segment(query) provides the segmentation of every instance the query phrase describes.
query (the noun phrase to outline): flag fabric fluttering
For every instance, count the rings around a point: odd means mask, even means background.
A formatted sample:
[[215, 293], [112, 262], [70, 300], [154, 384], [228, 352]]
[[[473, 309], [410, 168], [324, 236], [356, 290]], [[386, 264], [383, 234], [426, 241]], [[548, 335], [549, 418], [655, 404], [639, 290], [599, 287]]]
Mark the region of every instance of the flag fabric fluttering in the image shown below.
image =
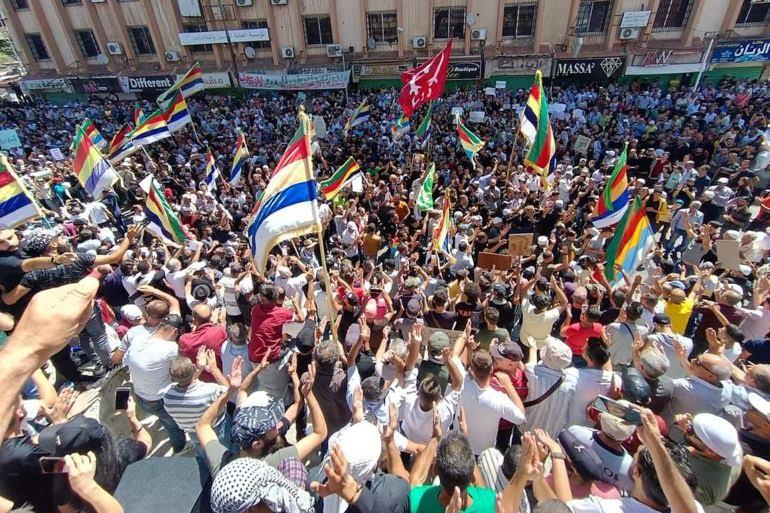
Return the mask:
[[370, 106], [367, 99], [365, 98], [356, 109], [351, 116], [345, 125], [344, 130], [345, 134], [350, 129], [362, 124], [370, 118], [371, 112]]
[[152, 174], [150, 174], [139, 183], [140, 187], [146, 194], [144, 211], [148, 222], [147, 229], [158, 237], [177, 244], [183, 244], [187, 238], [180, 222], [176, 215], [166, 200], [163, 194], [159, 184]]
[[131, 138], [132, 142], [138, 146], [144, 146], [171, 136], [165, 117], [165, 114], [160, 108], [144, 119], [140, 125], [135, 127], [132, 133]]
[[471, 162], [474, 169], [476, 168], [475, 155], [484, 147], [485, 142], [482, 140], [463, 124], [458, 113], [456, 117], [459, 139], [463, 149]]
[[22, 182], [16, 174], [7, 158], [4, 154], [0, 154], [0, 229], [13, 228], [43, 216], [38, 204]]
[[211, 192], [217, 190], [217, 186], [216, 181], [220, 176], [220, 171], [217, 166], [213, 154], [209, 151], [207, 153], [207, 157], [205, 175], [205, 183], [208, 191]]
[[436, 175], [435, 164], [431, 163], [428, 171], [422, 183], [416, 202], [417, 208], [421, 211], [426, 211], [434, 208], [433, 188], [435, 183]]
[[204, 85], [202, 71], [199, 63], [195, 62], [191, 68], [167, 90], [160, 95], [157, 99], [158, 105], [165, 106], [173, 97], [177, 90], [181, 92], [184, 98], [188, 98], [197, 92], [204, 90]]
[[264, 273], [270, 249], [282, 241], [310, 233], [319, 232], [322, 228], [317, 199], [317, 185], [313, 175], [310, 141], [304, 125], [300, 124], [296, 134], [283, 154], [262, 195], [256, 212], [248, 228], [248, 236], [252, 257], [259, 272]]
[[241, 176], [243, 168], [249, 157], [249, 151], [246, 144], [245, 135], [242, 131], [238, 130], [237, 134], [237, 139], [230, 176], [230, 184], [234, 187], [238, 186]]
[[593, 212], [592, 223], [598, 228], [602, 228], [614, 225], [620, 221], [628, 208], [629, 198], [627, 172], [627, 144], [617, 162], [612, 173], [609, 178]]
[[392, 136], [395, 141], [399, 139], [410, 131], [411, 127], [411, 123], [410, 119], [406, 114], [402, 114], [395, 122], [391, 129]]
[[451, 207], [451, 203], [448, 195], [445, 195], [443, 202], [442, 214], [439, 222], [434, 229], [433, 234], [433, 250], [437, 252], [444, 252], [449, 253], [451, 248], [451, 238], [449, 237], [452, 224]]
[[654, 234], [640, 198], [636, 198], [626, 211], [623, 217], [616, 227], [614, 235], [606, 251], [606, 262], [604, 266], [604, 273], [608, 281], [613, 284], [621, 279], [614, 265], [618, 264], [628, 275], [632, 275], [655, 243]]
[[113, 164], [115, 164], [131, 154], [141, 149], [141, 147], [134, 144], [131, 140], [132, 129], [129, 124], [125, 124], [115, 135], [110, 142], [108, 149], [108, 160]]
[[146, 117], [141, 107], [141, 102], [137, 101], [134, 106], [133, 119], [134, 127], [140, 126]]
[[319, 183], [322, 192], [326, 200], [331, 201], [337, 196], [342, 189], [351, 183], [360, 172], [360, 167], [353, 157], [349, 157], [335, 172], [331, 177]]
[[180, 91], [177, 91], [172, 98], [164, 112], [165, 120], [170, 131], [173, 132], [180, 130], [187, 124], [192, 123], [192, 119], [188, 109], [186, 101]]
[[73, 169], [81, 185], [85, 191], [96, 199], [100, 199], [104, 191], [110, 189], [120, 178], [108, 160], [106, 159], [81, 127], [77, 127], [74, 144], [75, 152], [73, 164]]
[[424, 117], [418, 126], [415, 132], [418, 142], [420, 148], [424, 148], [427, 144], [429, 140], [431, 135], [432, 125], [432, 101], [429, 105], [428, 110]]
[[531, 88], [527, 103], [520, 116], [520, 132], [530, 146], [524, 162], [537, 170], [543, 178], [547, 177], [550, 163], [556, 151], [556, 145], [549, 119], [547, 99], [542, 84], [542, 72], [538, 70]]
[[85, 118], [81, 125], [80, 125], [83, 129], [86, 134], [100, 150], [104, 148], [107, 144], [106, 140], [103, 136], [98, 130], [93, 123], [89, 118]]
[[404, 85], [399, 96], [399, 103], [407, 116], [411, 116], [413, 112], [426, 102], [440, 97], [444, 90], [448, 65], [451, 54], [452, 40], [450, 39], [447, 46], [430, 59], [421, 65], [403, 72], [401, 78]]

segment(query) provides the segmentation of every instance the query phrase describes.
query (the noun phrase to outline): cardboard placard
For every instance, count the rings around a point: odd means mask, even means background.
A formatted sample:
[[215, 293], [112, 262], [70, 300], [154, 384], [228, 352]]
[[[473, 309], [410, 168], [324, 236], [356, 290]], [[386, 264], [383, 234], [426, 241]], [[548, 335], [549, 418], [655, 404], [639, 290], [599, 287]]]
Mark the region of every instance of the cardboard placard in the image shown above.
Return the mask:
[[327, 135], [327, 126], [323, 117], [314, 114], [313, 119], [313, 125], [315, 132], [317, 138], [324, 139]]
[[60, 148], [51, 148], [49, 151], [52, 157], [57, 161], [61, 161], [65, 159], [65, 158]]
[[513, 258], [513, 256], [501, 254], [481, 252], [478, 257], [477, 267], [482, 269], [491, 270], [493, 269], [498, 270], [506, 270], [510, 268]]
[[506, 89], [507, 87], [507, 82], [504, 80], [497, 80], [495, 83], [495, 88], [498, 89]]
[[485, 118], [485, 112], [483, 111], [472, 111], [469, 113], [469, 117], [468, 119], [470, 123], [480, 123], [484, 122]]
[[520, 256], [525, 257], [530, 255], [532, 251], [533, 237], [533, 233], [524, 233], [522, 234], [510, 234], [508, 237], [508, 252], [510, 256]]
[[740, 255], [740, 240], [718, 240], [714, 243], [718, 259], [717, 267], [733, 271], [740, 271], [740, 265], [745, 262]]
[[485, 87], [484, 89], [485, 95], [490, 96], [495, 96], [496, 92], [496, 88], [494, 87]]
[[16, 129], [6, 129], [4, 130], [0, 130], [0, 148], [5, 150], [9, 150], [14, 148], [21, 147], [22, 145]]
[[591, 139], [588, 137], [581, 134], [577, 136], [574, 144], [573, 145], [573, 150], [577, 153], [586, 154], [591, 143]]
[[464, 114], [464, 110], [463, 107], [452, 107], [451, 112], [451, 114], [452, 118], [453, 118], [458, 115], [462, 116]]

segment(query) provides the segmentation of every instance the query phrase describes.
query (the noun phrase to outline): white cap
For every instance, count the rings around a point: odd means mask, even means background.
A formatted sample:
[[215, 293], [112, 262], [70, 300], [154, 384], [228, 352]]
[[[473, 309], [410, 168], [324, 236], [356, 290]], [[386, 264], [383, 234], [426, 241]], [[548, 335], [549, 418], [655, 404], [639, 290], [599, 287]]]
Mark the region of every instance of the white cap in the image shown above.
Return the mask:
[[741, 464], [742, 455], [743, 455], [736, 428], [730, 422], [719, 416], [709, 413], [702, 413], [694, 416], [692, 423], [693, 430], [698, 438], [710, 449], [722, 457], [729, 466], [736, 466]]

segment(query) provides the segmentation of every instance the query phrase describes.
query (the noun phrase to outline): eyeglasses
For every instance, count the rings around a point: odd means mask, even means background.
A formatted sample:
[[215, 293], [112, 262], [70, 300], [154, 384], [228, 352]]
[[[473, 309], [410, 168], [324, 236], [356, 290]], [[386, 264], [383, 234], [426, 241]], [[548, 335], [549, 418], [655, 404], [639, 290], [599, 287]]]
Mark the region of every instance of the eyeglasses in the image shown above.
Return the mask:
[[690, 360], [690, 363], [695, 365], [703, 369], [710, 374], [716, 376], [716, 375], [712, 370], [705, 366], [703, 362], [701, 361], [700, 356], [698, 356]]

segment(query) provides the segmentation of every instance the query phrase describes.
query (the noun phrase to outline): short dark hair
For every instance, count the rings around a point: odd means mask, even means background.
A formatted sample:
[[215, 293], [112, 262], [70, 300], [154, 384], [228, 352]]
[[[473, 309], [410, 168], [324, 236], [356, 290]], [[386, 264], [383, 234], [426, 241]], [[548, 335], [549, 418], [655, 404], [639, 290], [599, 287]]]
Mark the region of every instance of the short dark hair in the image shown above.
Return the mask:
[[626, 307], [626, 316], [629, 321], [633, 321], [638, 320], [641, 316], [643, 312], [644, 307], [640, 302], [636, 301], [631, 301]]
[[420, 383], [418, 393], [418, 395], [432, 402], [441, 400], [442, 395], [441, 388], [434, 374], [428, 374]]
[[436, 462], [437, 472], [442, 488], [449, 494], [453, 493], [456, 487], [463, 491], [470, 487], [475, 464], [474, 454], [466, 437], [460, 433], [455, 432], [449, 434], [440, 441], [437, 449]]
[[610, 353], [609, 350], [601, 338], [595, 337], [589, 337], [585, 348], [586, 354], [595, 366], [602, 366], [607, 363], [610, 357]]
[[446, 305], [448, 301], [448, 297], [446, 289], [440, 289], [435, 291], [432, 298], [432, 302], [434, 307], [438, 307]]
[[482, 294], [481, 289], [478, 284], [471, 282], [473, 283], [469, 283], [465, 286], [464, 293], [468, 300], [468, 302], [472, 304], [477, 303]]
[[596, 306], [592, 306], [588, 308], [586, 312], [586, 316], [590, 321], [595, 322], [599, 321], [601, 318], [602, 313], [600, 309]]
[[260, 288], [260, 295], [269, 301], [276, 301], [278, 297], [278, 291], [276, 287], [272, 285], [267, 284], [263, 284]]
[[564, 501], [557, 499], [551, 499], [539, 502], [532, 510], [532, 513], [571, 513], [571, 509], [569, 507]]
[[[643, 490], [646, 496], [661, 506], [666, 506], [668, 502], [662, 487], [651, 455], [646, 447], [642, 447], [638, 452], [637, 467], [640, 477]], [[697, 480], [689, 464], [689, 455], [682, 445], [672, 442], [668, 439], [664, 439], [664, 444], [675, 466], [693, 492], [697, 487]]]
[[501, 470], [506, 480], [510, 481], [515, 473], [520, 463], [521, 457], [524, 450], [520, 444], [514, 444], [508, 448], [503, 456], [503, 461], [501, 465]]
[[536, 294], [532, 297], [531, 302], [537, 311], [543, 310], [549, 307], [551, 303], [550, 299], [544, 296]]
[[484, 311], [484, 317], [490, 321], [497, 323], [499, 321], [500, 317], [500, 313], [498, 309], [494, 307], [487, 307]]
[[471, 367], [476, 375], [481, 378], [486, 378], [493, 372], [493, 360], [491, 354], [485, 350], [478, 350], [471, 355]]
[[725, 328], [726, 334], [734, 341], [740, 344], [745, 340], [745, 336], [741, 329], [737, 325], [733, 324], [728, 324]]

